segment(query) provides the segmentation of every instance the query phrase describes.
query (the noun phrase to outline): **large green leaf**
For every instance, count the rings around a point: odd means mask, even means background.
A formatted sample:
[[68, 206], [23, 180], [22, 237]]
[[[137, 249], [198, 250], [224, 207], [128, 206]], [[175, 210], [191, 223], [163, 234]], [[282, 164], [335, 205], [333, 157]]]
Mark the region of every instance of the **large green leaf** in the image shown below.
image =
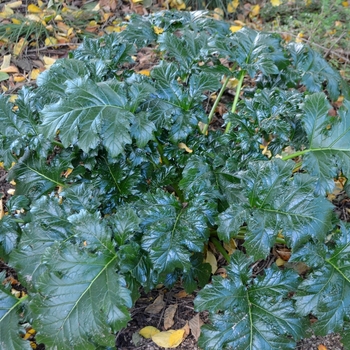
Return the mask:
[[295, 349], [296, 341], [304, 335], [304, 324], [296, 314], [294, 309], [292, 300], [288, 297], [288, 293], [294, 290], [299, 283], [297, 275], [291, 271], [283, 271], [275, 269], [266, 270], [265, 275], [250, 280], [246, 280], [251, 272], [249, 267], [253, 261], [245, 256], [241, 252], [237, 252], [232, 255], [231, 263], [227, 269], [228, 278], [213, 277], [212, 284], [206, 286], [198, 294], [195, 300], [195, 307], [198, 311], [209, 310], [212, 325], [203, 326], [198, 345], [205, 350], [218, 349], [252, 350], [259, 349], [269, 350], [282, 349]]
[[177, 267], [184, 271], [188, 271], [191, 267], [190, 258], [193, 252], [202, 252], [205, 244], [209, 236], [209, 230], [207, 225], [208, 219], [213, 213], [215, 209], [210, 202], [206, 204], [207, 198], [198, 198], [183, 205], [174, 196], [166, 192], [158, 191], [155, 195], [149, 194], [146, 195], [140, 204], [141, 227], [145, 230], [142, 240], [142, 248], [149, 252], [149, 255], [154, 265], [155, 269], [161, 272], [171, 272]]
[[20, 242], [17, 248], [11, 254], [9, 263], [20, 273], [21, 283], [31, 288], [46, 269], [43, 259], [47, 249], [56, 242], [61, 242], [67, 240], [71, 235], [71, 224], [67, 219], [67, 210], [64, 206], [60, 205], [57, 198], [50, 198], [42, 197], [34, 202], [30, 211], [31, 222], [22, 228], [22, 234]]
[[294, 163], [290, 161], [275, 160], [270, 162], [251, 162], [247, 171], [243, 171], [238, 174], [242, 182], [239, 188], [245, 196], [244, 202], [235, 202], [224, 212], [219, 217], [220, 224], [218, 231], [221, 238], [227, 240], [236, 235], [238, 227], [246, 223], [247, 229], [245, 236], [245, 245], [249, 254], [253, 255], [257, 259], [267, 256], [278, 235], [282, 233], [288, 244], [294, 249], [311, 239], [316, 241], [324, 239], [330, 227], [330, 217], [332, 213], [332, 206], [325, 198], [314, 196], [314, 189], [315, 179], [305, 174], [295, 174], [291, 179]]
[[302, 153], [306, 153], [303, 162], [303, 167], [312, 175], [318, 177], [318, 185], [315, 191], [320, 194], [333, 191], [334, 185], [333, 178], [337, 176], [340, 170], [346, 176], [350, 176], [350, 101], [344, 101], [344, 105], [339, 109], [339, 120], [333, 120], [328, 116], [328, 112], [330, 105], [324, 93], [319, 93], [311, 95], [307, 98], [303, 107], [304, 115], [302, 119], [309, 142], [308, 148]]
[[20, 319], [19, 314], [21, 305], [24, 299], [18, 299], [12, 295], [0, 284], [0, 348], [3, 350], [30, 350], [32, 349], [29, 342], [24, 340], [20, 337], [20, 328], [24, 334], [24, 328], [19, 326]]
[[84, 210], [69, 219], [74, 226], [72, 233], [78, 242], [74, 246], [70, 242], [54, 244], [46, 250], [43, 260], [47, 267], [47, 271], [38, 278], [35, 286], [38, 291], [29, 306], [34, 318], [34, 328], [40, 330], [37, 340], [43, 342], [50, 349], [60, 344], [60, 349], [95, 349], [97, 345], [114, 346], [115, 338], [113, 333], [125, 326], [130, 318], [128, 309], [132, 304], [130, 293], [126, 288], [126, 284], [124, 278], [116, 273], [116, 264], [117, 258], [111, 232], [107, 225], [102, 221], [98, 214], [90, 214]]
[[344, 321], [349, 319], [350, 315], [350, 267], [349, 263], [350, 255], [350, 231], [349, 226], [345, 227], [343, 225], [340, 233], [333, 243], [335, 248], [325, 249], [318, 254], [322, 256], [323, 260], [307, 277], [300, 285], [295, 297], [297, 311], [302, 315], [313, 314], [318, 319], [313, 326], [318, 335], [325, 335], [331, 332], [335, 332], [342, 331]]
[[127, 98], [122, 85], [103, 83], [95, 84], [92, 80], [78, 78], [67, 83], [68, 87], [66, 90], [67, 97], [61, 99], [56, 103], [50, 105], [46, 105], [42, 111], [42, 130], [45, 136], [49, 138], [54, 137], [58, 131], [60, 138], [65, 148], [75, 143], [84, 151], [87, 152], [102, 143], [113, 158], [122, 152], [126, 144], [131, 144], [130, 129], [130, 124], [132, 115], [126, 108]]

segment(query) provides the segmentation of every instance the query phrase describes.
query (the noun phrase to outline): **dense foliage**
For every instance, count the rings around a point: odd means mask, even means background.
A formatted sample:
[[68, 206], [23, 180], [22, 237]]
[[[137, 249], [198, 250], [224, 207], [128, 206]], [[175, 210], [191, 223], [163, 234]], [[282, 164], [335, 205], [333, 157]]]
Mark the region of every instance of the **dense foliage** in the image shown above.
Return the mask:
[[[59, 60], [38, 78], [38, 88], [23, 88], [14, 104], [3, 95], [0, 99], [0, 159], [10, 171], [8, 179], [16, 182], [16, 193], [7, 203], [8, 214], [0, 222], [1, 255], [16, 270], [29, 295], [20, 299], [11, 294], [8, 285], [0, 285], [0, 349], [29, 349], [30, 345], [19, 336], [24, 323], [30, 323], [37, 331], [37, 341], [45, 344], [47, 349], [94, 349], [114, 346], [114, 333], [124, 327], [130, 319], [129, 310], [137, 299], [140, 287], [148, 291], [160, 283], [170, 287], [180, 278], [187, 293], [202, 287], [195, 301], [195, 309], [210, 311], [211, 324], [203, 327], [199, 345], [204, 349], [292, 349], [311, 326], [308, 318], [311, 314], [318, 319], [312, 326], [317, 334], [339, 332], [344, 335], [350, 326], [350, 227], [339, 222], [326, 195], [334, 190], [334, 178], [350, 176], [350, 94], [346, 85], [321, 56], [302, 44], [283, 43], [278, 36], [247, 29], [232, 33], [226, 23], [216, 21], [199, 12], [181, 14], [166, 12], [145, 18], [133, 16], [123, 32], [94, 40], [88, 39], [67, 59]], [[251, 264], [268, 256], [276, 242], [285, 243], [292, 251], [288, 268], [269, 267], [262, 275], [254, 277]], [[145, 46], [154, 48], [161, 58], [148, 76], [134, 73], [132, 56]], [[224, 126], [215, 130], [208, 125], [228, 83], [236, 82], [235, 95], [224, 118]], [[211, 268], [204, 260], [209, 241], [213, 243], [228, 261], [226, 278], [211, 275]], [[243, 249], [229, 255], [222, 246], [233, 238], [244, 239]], [[345, 98], [336, 116], [327, 114], [332, 105], [341, 95]], [[307, 271], [301, 278], [293, 267], [301, 262], [307, 265]], [[350, 348], [349, 335], [342, 339]], [[210, 108], [214, 91], [216, 100]]]

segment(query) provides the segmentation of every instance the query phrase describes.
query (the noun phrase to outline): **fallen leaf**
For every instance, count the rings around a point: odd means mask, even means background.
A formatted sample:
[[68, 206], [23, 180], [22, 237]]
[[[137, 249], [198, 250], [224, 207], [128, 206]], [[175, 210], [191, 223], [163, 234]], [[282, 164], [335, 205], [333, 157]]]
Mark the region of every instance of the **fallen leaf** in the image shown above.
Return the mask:
[[214, 255], [211, 251], [209, 251], [208, 249], [207, 254], [205, 261], [206, 262], [210, 264], [212, 269], [212, 274], [216, 274], [215, 273], [218, 267], [217, 265], [217, 261]]
[[41, 72], [41, 70], [39, 69], [33, 69], [30, 73], [29, 77], [31, 81], [32, 80], [36, 80], [39, 75]]
[[166, 309], [164, 313], [164, 329], [167, 330], [173, 326], [174, 324], [174, 316], [176, 312], [178, 305], [176, 304], [172, 304], [174, 305], [171, 305], [167, 308]]
[[3, 62], [1, 66], [0, 71], [4, 71], [2, 70], [5, 69], [9, 67], [10, 67], [11, 61], [11, 54], [7, 55], [4, 55], [3, 58]]
[[198, 341], [201, 331], [200, 329], [201, 327], [204, 323], [200, 318], [199, 313], [198, 313], [190, 320], [189, 321], [189, 325], [192, 334], [196, 340], [197, 341]]
[[50, 36], [46, 38], [45, 41], [45, 46], [50, 46], [57, 45], [58, 41], [55, 37], [52, 37]]
[[190, 334], [191, 332], [188, 321], [187, 320], [185, 324], [181, 329], [185, 330], [184, 331], [183, 339], [187, 338]]
[[243, 26], [230, 26], [231, 33], [232, 31], [233, 33], [238, 31], [243, 28], [241, 27]]
[[22, 1], [20, 0], [18, 1], [16, 1], [8, 3], [7, 2], [7, 6], [12, 9], [18, 8], [22, 6]]
[[258, 4], [253, 6], [252, 5], [251, 11], [249, 15], [251, 18], [254, 17], [258, 16], [260, 12], [260, 5]]
[[28, 5], [28, 12], [31, 13], [42, 13], [42, 10], [37, 6], [33, 4], [29, 4], [31, 5]]
[[184, 336], [185, 331], [184, 329], [180, 329], [178, 330], [169, 330], [164, 332], [160, 332], [152, 336], [152, 341], [158, 345], [159, 346], [166, 348], [175, 348], [179, 345], [180, 345], [183, 339], [183, 334]]
[[236, 10], [239, 4], [239, 0], [234, 0], [230, 2], [229, 2], [227, 6], [227, 9], [228, 13], [234, 13]]
[[180, 149], [184, 149], [187, 153], [191, 153], [194, 151], [188, 147], [185, 143], [179, 143], [178, 146]]
[[282, 3], [282, 1], [280, 0], [270, 0], [272, 6], [277, 7], [281, 5]]
[[3, 206], [3, 202], [1, 198], [0, 201], [0, 221], [4, 216], [5, 214]]
[[302, 43], [303, 42], [302, 37], [303, 39], [304, 35], [303, 33], [299, 33], [297, 36], [297, 38], [295, 40], [296, 43]]
[[7, 19], [5, 18], [10, 18], [14, 13], [14, 12], [8, 5], [4, 5], [4, 6], [1, 12], [0, 13], [0, 18]]
[[143, 337], [147, 339], [151, 338], [156, 334], [160, 332], [158, 329], [152, 326], [147, 326], [143, 328], [139, 331], [139, 334]]
[[141, 70], [137, 73], [139, 74], [147, 76], [150, 76], [150, 70], [148, 69], [143, 69], [145, 70]]
[[318, 350], [327, 350], [327, 347], [322, 344], [321, 343], [318, 347]]
[[164, 29], [160, 27], [154, 26], [153, 29], [154, 33], [158, 35], [164, 32]]
[[214, 13], [213, 17], [217, 20], [222, 20], [224, 16], [224, 11], [220, 8], [216, 8], [214, 9]]
[[225, 249], [228, 253], [230, 255], [232, 255], [235, 251], [237, 247], [237, 246], [236, 242], [234, 238], [231, 238], [229, 242], [224, 242], [223, 245]]
[[23, 75], [16, 75], [13, 77], [13, 81], [16, 82], [22, 82], [26, 80], [26, 77]]
[[45, 65], [45, 68], [48, 69], [51, 65], [55, 63], [56, 59], [46, 56], [43, 56], [43, 60]]
[[183, 298], [188, 296], [188, 295], [185, 290], [182, 290], [173, 296], [177, 297], [175, 298]]
[[145, 312], [153, 314], [158, 314], [164, 307], [166, 303], [163, 300], [164, 297], [163, 294], [160, 294], [151, 305], [147, 306], [147, 307], [145, 310]]
[[286, 261], [279, 257], [279, 258], [276, 259], [276, 262], [275, 262], [278, 267], [283, 266], [286, 262]]
[[7, 73], [3, 72], [0, 71], [0, 81], [3, 81], [9, 79], [9, 77], [10, 77]]
[[25, 48], [27, 47], [28, 43], [28, 41], [24, 38], [22, 38], [14, 45], [13, 50], [13, 54], [16, 56], [20, 56]]

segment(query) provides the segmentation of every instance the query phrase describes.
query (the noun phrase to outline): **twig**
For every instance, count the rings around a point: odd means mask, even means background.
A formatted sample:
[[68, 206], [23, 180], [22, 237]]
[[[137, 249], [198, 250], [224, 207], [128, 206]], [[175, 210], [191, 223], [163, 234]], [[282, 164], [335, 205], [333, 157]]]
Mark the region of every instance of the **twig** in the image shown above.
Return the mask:
[[332, 50], [335, 45], [345, 36], [346, 32], [343, 32], [331, 46], [328, 50], [324, 55], [323, 57], [326, 59]]

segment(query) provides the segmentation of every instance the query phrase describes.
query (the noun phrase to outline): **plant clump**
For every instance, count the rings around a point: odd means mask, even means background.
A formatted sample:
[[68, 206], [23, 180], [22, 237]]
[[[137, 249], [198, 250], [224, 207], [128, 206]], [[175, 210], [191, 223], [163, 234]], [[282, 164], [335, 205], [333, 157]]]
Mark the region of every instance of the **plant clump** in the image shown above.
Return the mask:
[[[188, 294], [201, 287], [195, 302], [195, 310], [209, 310], [211, 323], [202, 327], [199, 346], [204, 349], [293, 349], [311, 326], [318, 336], [339, 331], [345, 346], [350, 347], [349, 329], [350, 277], [349, 265], [350, 227], [337, 218], [326, 195], [335, 191], [335, 179], [347, 179], [350, 174], [350, 95], [348, 86], [320, 55], [303, 44], [283, 42], [279, 36], [245, 28], [232, 34], [227, 23], [210, 19], [204, 12], [181, 13], [162, 12], [146, 18], [132, 16], [124, 31], [96, 39], [88, 39], [66, 59], [61, 59], [38, 77], [38, 88], [22, 88], [15, 103], [2, 95], [0, 99], [0, 159], [9, 171], [9, 180], [15, 180], [15, 194], [7, 202], [7, 214], [0, 221], [1, 256], [15, 269], [28, 294], [23, 299], [12, 295], [6, 283], [0, 287], [0, 343], [2, 349], [30, 349], [30, 344], [19, 336], [24, 323], [29, 323], [37, 332], [36, 339], [50, 349], [92, 349], [115, 346], [115, 332], [126, 326], [131, 317], [129, 311], [139, 295], [139, 289], [150, 290], [160, 283], [170, 288], [179, 278]], [[278, 268], [273, 265], [254, 278], [251, 264], [268, 255], [277, 242], [285, 244], [292, 251], [288, 267]], [[159, 63], [144, 75], [132, 70], [133, 56], [144, 47], [152, 47], [160, 58]], [[211, 266], [203, 259], [211, 241], [227, 260], [226, 276], [211, 276]], [[209, 126], [228, 84], [233, 82], [235, 93], [222, 121], [223, 127], [216, 130]], [[225, 250], [224, 243], [237, 238], [244, 240], [243, 247], [232, 254]], [[293, 267], [301, 262], [309, 268], [302, 278]], [[329, 113], [335, 100], [338, 104], [336, 115]], [[310, 314], [318, 321], [310, 325]], [[210, 104], [214, 92], [217, 100]]]

